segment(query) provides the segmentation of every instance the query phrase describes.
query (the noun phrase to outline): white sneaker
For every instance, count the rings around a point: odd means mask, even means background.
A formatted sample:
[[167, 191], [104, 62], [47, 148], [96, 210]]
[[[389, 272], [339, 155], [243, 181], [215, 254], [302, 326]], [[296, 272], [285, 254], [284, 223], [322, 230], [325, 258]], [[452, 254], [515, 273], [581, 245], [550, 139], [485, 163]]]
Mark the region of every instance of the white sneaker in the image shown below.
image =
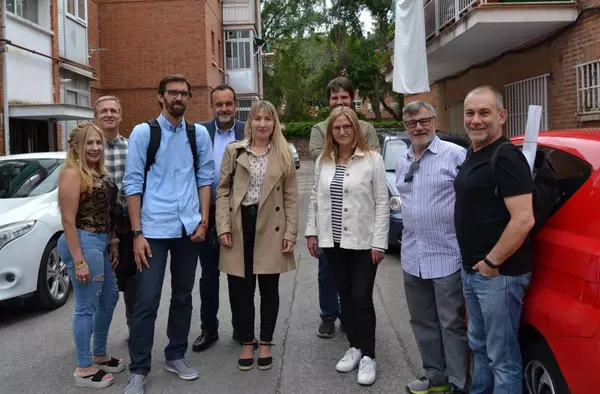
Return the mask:
[[371, 385], [375, 382], [376, 378], [376, 364], [375, 360], [374, 360], [369, 357], [365, 356], [360, 360], [360, 364], [359, 369], [357, 382], [362, 385]]
[[361, 359], [361, 350], [352, 347], [347, 350], [343, 358], [338, 362], [336, 366], [336, 370], [340, 372], [350, 372], [354, 370], [358, 365]]

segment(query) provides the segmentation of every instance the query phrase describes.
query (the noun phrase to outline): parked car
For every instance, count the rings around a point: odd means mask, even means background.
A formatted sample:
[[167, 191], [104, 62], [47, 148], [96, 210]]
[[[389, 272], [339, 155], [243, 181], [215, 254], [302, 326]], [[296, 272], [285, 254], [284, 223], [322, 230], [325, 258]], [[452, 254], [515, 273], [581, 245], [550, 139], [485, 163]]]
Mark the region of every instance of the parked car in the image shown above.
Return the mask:
[[[524, 379], [529, 394], [547, 393], [552, 394], [586, 394], [599, 392], [595, 374], [600, 370], [600, 273], [600, 164], [600, 129], [592, 131], [573, 130], [540, 133], [537, 146], [545, 152], [559, 178], [560, 195], [553, 214], [541, 230], [533, 237], [533, 272], [531, 286], [525, 298], [520, 339], [524, 361]], [[522, 146], [524, 140], [523, 136], [511, 139], [517, 145]]]
[[[396, 184], [396, 178], [395, 169], [398, 158], [401, 154], [405, 154], [411, 145], [411, 141], [404, 131], [391, 131], [379, 129], [378, 135], [385, 166], [389, 197], [390, 197], [390, 219], [389, 244], [392, 249], [400, 246], [403, 227], [401, 208], [401, 202]], [[470, 145], [469, 141], [462, 137], [438, 131], [437, 134], [440, 139], [452, 142], [466, 148]]]
[[295, 168], [298, 169], [300, 168], [300, 161], [299, 154], [294, 144], [293, 143], [289, 143], [290, 151], [291, 149], [293, 159], [295, 164]]
[[66, 302], [72, 289], [66, 266], [58, 256], [57, 241], [62, 231], [61, 218], [57, 201], [59, 171], [67, 155], [63, 152], [52, 152], [5, 156], [0, 158], [0, 301], [33, 297], [39, 307], [51, 309], [60, 307]]

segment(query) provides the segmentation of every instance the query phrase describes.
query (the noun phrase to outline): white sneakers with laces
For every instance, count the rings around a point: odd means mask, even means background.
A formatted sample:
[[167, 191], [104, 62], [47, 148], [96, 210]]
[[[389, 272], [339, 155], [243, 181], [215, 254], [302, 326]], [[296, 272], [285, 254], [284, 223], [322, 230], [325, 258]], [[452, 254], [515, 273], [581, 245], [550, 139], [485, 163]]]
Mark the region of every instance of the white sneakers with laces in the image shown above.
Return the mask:
[[348, 349], [342, 359], [338, 362], [336, 366], [336, 371], [345, 373], [353, 371], [359, 364], [362, 355], [360, 350], [353, 347]]
[[367, 356], [363, 357], [361, 351], [358, 349], [352, 347], [347, 350], [342, 359], [336, 364], [336, 371], [345, 373], [353, 371], [357, 367], [359, 367], [357, 382], [361, 385], [372, 385], [376, 379], [376, 361]]
[[371, 359], [370, 357], [364, 356], [360, 361], [358, 376], [357, 382], [361, 385], [371, 385], [375, 382], [376, 378], [376, 364], [375, 360]]

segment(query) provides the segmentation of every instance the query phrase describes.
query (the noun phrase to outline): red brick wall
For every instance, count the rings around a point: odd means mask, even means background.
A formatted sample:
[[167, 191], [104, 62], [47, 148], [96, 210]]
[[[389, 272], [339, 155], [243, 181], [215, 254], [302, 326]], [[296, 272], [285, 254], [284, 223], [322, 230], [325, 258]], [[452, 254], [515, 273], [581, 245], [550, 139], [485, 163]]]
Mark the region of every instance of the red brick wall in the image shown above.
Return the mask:
[[103, 94], [114, 94], [121, 99], [123, 107], [122, 133], [128, 136], [133, 126], [158, 115], [160, 110], [157, 101], [157, 90], [160, 79], [169, 74], [183, 74], [192, 82], [193, 98], [189, 103], [186, 114], [188, 119], [194, 121], [201, 121], [208, 118], [208, 96], [209, 86], [206, 56], [210, 56], [210, 46], [207, 47], [206, 35], [210, 36], [210, 31], [206, 27], [207, 15], [205, 2], [192, 0], [138, 1], [107, 0], [97, 0], [100, 46], [107, 50], [99, 52], [99, 67], [101, 79], [101, 89]]
[[422, 100], [432, 105], [436, 111], [437, 120], [439, 129], [447, 129], [447, 119], [445, 95], [446, 89], [444, 83], [437, 83], [430, 85], [430, 90], [431, 91], [414, 95], [405, 95], [404, 102], [405, 105], [413, 101], [417, 101]]
[[88, 48], [93, 49], [101, 49], [99, 50], [90, 50], [89, 53], [90, 57], [89, 66], [94, 69], [94, 77], [99, 80], [95, 81], [92, 81], [90, 85], [90, 105], [93, 105], [96, 99], [102, 95], [101, 87], [102, 71], [100, 59], [100, 54], [103, 53], [100, 40], [101, 31], [99, 23], [99, 14], [98, 16], [99, 6], [97, 0], [87, 0], [88, 14]]
[[[490, 64], [483, 67], [475, 68], [455, 78], [435, 83], [431, 87], [432, 91], [426, 94], [406, 96], [405, 102], [420, 99], [430, 102], [442, 116], [438, 119], [441, 130], [448, 127], [448, 119], [444, 115], [447, 107], [463, 100], [468, 91], [480, 85], [492, 85], [504, 94], [504, 85], [510, 83], [548, 73], [550, 74], [548, 81], [548, 109], [550, 129], [567, 129], [581, 127], [600, 127], [600, 121], [586, 121], [580, 118], [577, 112], [576, 85], [576, 65], [587, 61], [600, 60], [600, 15], [589, 13], [577, 25], [551, 40], [544, 42], [533, 48], [519, 52], [507, 54]], [[590, 3], [597, 4], [598, 0]]]
[[[223, 83], [224, 79], [224, 74], [218, 68], [224, 69], [223, 64], [223, 60], [219, 58], [222, 56], [223, 51], [219, 49], [219, 41], [223, 46], [222, 29], [222, 3], [218, 0], [206, 0], [205, 3], [206, 45], [207, 51], [206, 61], [207, 67], [207, 84], [211, 89]], [[214, 35], [214, 58], [212, 52], [212, 48], [211, 31]]]

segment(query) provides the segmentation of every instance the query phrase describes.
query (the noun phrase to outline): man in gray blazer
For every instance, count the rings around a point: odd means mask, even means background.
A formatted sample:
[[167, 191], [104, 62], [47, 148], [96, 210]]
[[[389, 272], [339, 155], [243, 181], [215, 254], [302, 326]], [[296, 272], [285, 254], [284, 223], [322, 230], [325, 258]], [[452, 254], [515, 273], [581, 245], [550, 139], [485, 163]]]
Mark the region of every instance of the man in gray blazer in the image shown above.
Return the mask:
[[[215, 204], [216, 190], [219, 180], [221, 161], [227, 145], [231, 142], [243, 139], [245, 123], [235, 119], [237, 110], [236, 101], [236, 93], [228, 84], [218, 86], [211, 91], [210, 100], [213, 119], [200, 124], [208, 130], [213, 146], [213, 158], [215, 165], [215, 175], [211, 190], [211, 202], [208, 225], [209, 231], [205, 240], [199, 243], [199, 256], [202, 274], [199, 282], [201, 303], [201, 334], [193, 344], [193, 350], [199, 352], [208, 349], [218, 338], [218, 323], [217, 314], [219, 307], [219, 281], [220, 277], [219, 264], [219, 243], [215, 228]], [[238, 341], [235, 321], [231, 320], [234, 329], [233, 338]]]

